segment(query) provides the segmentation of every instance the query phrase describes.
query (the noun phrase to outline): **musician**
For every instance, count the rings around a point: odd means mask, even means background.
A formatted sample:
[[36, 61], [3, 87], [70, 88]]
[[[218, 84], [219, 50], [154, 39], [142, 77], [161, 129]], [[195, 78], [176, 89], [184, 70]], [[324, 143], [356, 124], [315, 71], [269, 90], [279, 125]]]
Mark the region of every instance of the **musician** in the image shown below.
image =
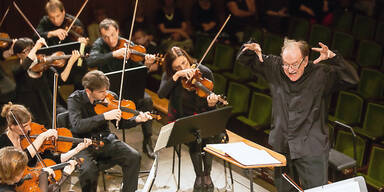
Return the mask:
[[[28, 160], [27, 154], [23, 151], [14, 147], [5, 147], [0, 149], [0, 191], [5, 192], [16, 192], [15, 187], [18, 183], [22, 184], [22, 178], [25, 170], [27, 166]], [[39, 184], [38, 182], [39, 187], [42, 192], [55, 191], [61, 186], [55, 183], [48, 186], [48, 175], [54, 175], [53, 169], [49, 168], [44, 168], [40, 171], [39, 180]], [[64, 181], [73, 171], [77, 161], [71, 160], [67, 162], [71, 163], [65, 167], [63, 171], [64, 172], [60, 181]]]
[[13, 147], [5, 147], [0, 149], [0, 191], [9, 192], [14, 192], [15, 190], [15, 184], [20, 181], [23, 175], [23, 174], [28, 162], [28, 158], [25, 152], [19, 149], [17, 149]]
[[[27, 133], [31, 130], [32, 114], [22, 105], [9, 103], [3, 106], [1, 114], [2, 117], [6, 118], [8, 126], [5, 130], [1, 130], [0, 141], [0, 148], [8, 146], [13, 146], [18, 149], [22, 149], [20, 137], [22, 137], [23, 133], [11, 113], [11, 110], [19, 122], [24, 132]], [[29, 145], [24, 151], [26, 152], [28, 159], [28, 166], [33, 166], [37, 163], [36, 152], [33, 147], [34, 146], [38, 151], [42, 145], [44, 141], [52, 137], [58, 138], [57, 130], [53, 129], [49, 129], [41, 134], [36, 137], [36, 138], [33, 142], [33, 146]], [[58, 154], [52, 154], [49, 150], [45, 150], [40, 156], [51, 159], [58, 163], [64, 162], [68, 160], [76, 154], [89, 146], [93, 142], [89, 139], [84, 139], [84, 142], [80, 143], [73, 149], [65, 153], [57, 155]]]
[[[82, 191], [92, 191], [96, 192], [98, 179], [99, 171], [113, 166], [117, 164], [122, 167], [123, 177], [123, 192], [131, 191], [134, 192], [137, 188], [141, 156], [137, 151], [124, 142], [118, 140], [116, 135], [111, 132], [108, 126], [108, 121], [113, 120], [120, 120], [121, 116], [121, 110], [115, 109], [109, 111], [102, 114], [97, 115], [94, 110], [94, 106], [99, 102], [105, 102], [106, 94], [111, 94], [117, 96], [113, 93], [108, 91], [110, 84], [108, 77], [106, 77], [102, 71], [94, 70], [87, 73], [82, 79], [84, 90], [77, 90], [68, 97], [68, 105], [69, 117], [74, 135], [81, 137], [101, 137], [105, 144], [103, 148], [96, 150], [91, 147], [81, 152], [78, 157], [84, 157], [84, 162], [80, 170], [81, 172], [79, 178]], [[146, 113], [140, 112], [140, 114], [128, 120], [124, 120], [120, 121], [122, 128], [133, 126], [138, 123], [147, 121], [152, 118]]]
[[[269, 143], [275, 151], [285, 155], [287, 160], [287, 166], [282, 168], [275, 168], [275, 185], [279, 191], [292, 191], [295, 189], [281, 177], [282, 173], [285, 172], [298, 183], [300, 182], [305, 189], [327, 184], [328, 178], [327, 172], [328, 166], [329, 143], [327, 122], [329, 101], [333, 92], [357, 84], [359, 79], [355, 69], [338, 54], [328, 49], [326, 45], [319, 43], [322, 48], [312, 48], [312, 50], [320, 53], [320, 57], [313, 61], [309, 61], [309, 45], [304, 41], [300, 41], [285, 39], [282, 49], [281, 56], [267, 55], [262, 55], [262, 51], [259, 44], [251, 42], [244, 44], [237, 59], [241, 63], [250, 66], [253, 72], [262, 74], [270, 84], [272, 99], [272, 122]], [[322, 63], [325, 60], [328, 64]]]
[[[87, 59], [87, 63], [89, 67], [96, 67], [105, 73], [115, 71], [122, 70], [123, 60], [118, 58], [123, 58], [125, 53], [126, 48], [115, 49], [118, 45], [119, 41], [123, 40], [119, 35], [119, 26], [114, 20], [110, 19], [105, 19], [99, 24], [99, 28], [101, 35], [93, 44], [90, 53], [90, 55]], [[152, 121], [148, 121], [142, 124], [142, 130], [144, 139], [143, 142], [143, 150], [150, 158], [154, 159], [155, 157], [153, 150], [151, 138], [152, 134]], [[153, 103], [151, 97], [146, 93], [144, 93], [144, 98], [138, 101], [133, 101], [137, 104], [137, 108], [142, 111], [152, 111], [153, 107]], [[154, 64], [154, 55], [146, 55], [145, 58], [144, 65], [148, 67], [150, 72], [158, 68]], [[135, 63], [129, 60], [127, 64], [126, 68], [130, 68], [142, 65], [142, 63]], [[127, 54], [127, 60], [130, 56], [130, 53]], [[132, 42], [131, 45], [135, 45]]]
[[[36, 29], [41, 36], [47, 40], [48, 45], [57, 45], [61, 40], [61, 43], [66, 43], [74, 41], [70, 37], [68, 33], [66, 32], [67, 28], [75, 18], [71, 15], [66, 13], [63, 3], [59, 0], [50, 0], [46, 3], [45, 8], [47, 15], [42, 18], [39, 23]], [[80, 20], [76, 18], [74, 25], [81, 27], [84, 32], [84, 27]], [[84, 39], [84, 36], [79, 38]], [[77, 40], [81, 41], [82, 40], [76, 39]]]
[[[197, 62], [194, 59], [190, 57], [188, 53], [178, 47], [174, 47], [169, 51], [168, 51], [165, 57], [164, 70], [158, 94], [160, 98], [169, 98], [168, 114], [168, 118], [173, 121], [179, 118], [215, 109], [215, 106], [218, 101], [218, 97], [214, 94], [209, 95], [207, 98], [201, 98], [194, 92], [188, 91], [182, 86], [181, 81], [183, 79], [188, 79], [192, 77], [196, 69], [191, 68], [191, 65]], [[202, 191], [204, 190], [213, 191], [214, 187], [210, 175], [212, 164], [212, 156], [209, 154], [201, 155], [203, 146], [209, 143], [214, 143], [220, 141], [216, 136], [211, 138], [203, 139], [201, 147], [195, 142], [188, 143], [190, 156], [192, 161], [196, 176], [194, 187], [194, 191]], [[200, 65], [198, 69], [201, 71], [203, 77], [213, 81], [213, 75], [210, 69], [203, 65]], [[177, 54], [176, 49], [179, 49], [182, 55]], [[204, 167], [201, 166], [203, 161]]]
[[[53, 73], [50, 69], [41, 73], [36, 73], [31, 71], [31, 67], [37, 63], [36, 51], [42, 47], [45, 42], [45, 39], [40, 39], [34, 44], [32, 40], [28, 38], [19, 38], [15, 44], [14, 48], [14, 52], [20, 60], [20, 67], [14, 71], [14, 75], [16, 83], [16, 96], [15, 103], [23, 104], [31, 111], [36, 121], [42, 124], [46, 127], [51, 127], [52, 111], [52, 92], [50, 87], [53, 83]], [[60, 75], [59, 80], [66, 81], [73, 65], [76, 62], [80, 55], [77, 51], [74, 51], [72, 56], [68, 61], [63, 72]], [[66, 111], [63, 105], [58, 104], [57, 107], [57, 114]]]

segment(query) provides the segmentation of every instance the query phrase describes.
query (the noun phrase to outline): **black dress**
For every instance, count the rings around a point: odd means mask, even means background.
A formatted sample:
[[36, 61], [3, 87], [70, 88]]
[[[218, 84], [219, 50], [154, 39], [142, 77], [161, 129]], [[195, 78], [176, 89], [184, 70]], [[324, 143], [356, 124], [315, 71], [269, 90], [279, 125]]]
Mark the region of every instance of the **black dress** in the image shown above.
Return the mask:
[[14, 76], [16, 83], [16, 96], [15, 103], [23, 105], [30, 111], [33, 117], [33, 121], [37, 122], [44, 125], [47, 128], [51, 126], [52, 118], [52, 93], [48, 83], [53, 83], [53, 80], [49, 81], [47, 77], [49, 71], [44, 71], [42, 77], [36, 79], [29, 77], [27, 70], [33, 62], [28, 56], [23, 62], [20, 67], [20, 68], [14, 71]]

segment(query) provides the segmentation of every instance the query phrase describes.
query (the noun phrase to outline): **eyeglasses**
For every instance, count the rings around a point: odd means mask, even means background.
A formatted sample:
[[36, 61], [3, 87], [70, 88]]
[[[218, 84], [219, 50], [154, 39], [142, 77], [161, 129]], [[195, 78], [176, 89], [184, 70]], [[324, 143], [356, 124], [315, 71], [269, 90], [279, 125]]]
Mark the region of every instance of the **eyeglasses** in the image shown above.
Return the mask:
[[284, 64], [282, 64], [282, 66], [285, 70], [286, 69], [292, 68], [290, 69], [298, 70], [303, 62], [305, 58], [305, 56], [301, 61], [300, 63], [292, 65]]

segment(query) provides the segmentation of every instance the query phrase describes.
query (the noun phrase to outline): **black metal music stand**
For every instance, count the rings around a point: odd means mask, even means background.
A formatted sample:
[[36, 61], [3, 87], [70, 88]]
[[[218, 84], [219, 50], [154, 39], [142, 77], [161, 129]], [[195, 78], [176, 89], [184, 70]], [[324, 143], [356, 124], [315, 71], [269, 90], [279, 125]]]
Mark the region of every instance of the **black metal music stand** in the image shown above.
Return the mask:
[[[125, 75], [124, 76], [124, 88], [122, 91], [122, 98], [131, 100], [137, 103], [139, 99], [145, 98], [144, 97], [145, 88], [146, 84], [147, 70], [146, 66], [139, 66], [137, 67], [130, 68], [124, 70]], [[110, 82], [110, 86], [109, 90], [113, 92], [118, 94], [119, 93], [122, 69], [118, 71], [115, 71], [104, 74], [109, 78]], [[123, 140], [125, 143], [125, 130], [123, 127], [122, 132], [123, 136]]]
[[[224, 132], [226, 128], [227, 122], [231, 114], [232, 106], [229, 106], [205, 112], [195, 115], [184, 117], [176, 120], [173, 125], [172, 131], [170, 134], [166, 147], [176, 147], [173, 154], [175, 158], [175, 152], [178, 154], [178, 183], [177, 189], [181, 188], [180, 187], [181, 157], [181, 144], [190, 142], [195, 141], [199, 144], [201, 144], [202, 139], [217, 135]], [[173, 164], [172, 173], [174, 173], [174, 159], [173, 157]]]

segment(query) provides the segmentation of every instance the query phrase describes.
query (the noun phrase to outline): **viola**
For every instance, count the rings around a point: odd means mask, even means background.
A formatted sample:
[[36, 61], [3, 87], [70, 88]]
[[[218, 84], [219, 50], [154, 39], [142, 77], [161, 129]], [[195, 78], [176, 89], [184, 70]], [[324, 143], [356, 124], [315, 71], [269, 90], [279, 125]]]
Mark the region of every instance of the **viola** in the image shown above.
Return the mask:
[[[96, 114], [101, 114], [109, 111], [118, 108], [118, 101], [114, 98], [112, 94], [108, 93], [106, 97], [106, 102], [97, 102], [97, 103], [94, 108]], [[134, 116], [139, 115], [140, 111], [137, 111], [136, 108], [134, 101], [122, 99], [121, 102], [120, 111], [121, 109], [122, 113], [121, 117], [124, 119], [129, 119], [133, 117]], [[160, 120], [162, 116], [151, 113], [149, 114], [155, 119]]]
[[[38, 152], [42, 152], [46, 150], [49, 150], [62, 153], [68, 152], [72, 147], [73, 143], [80, 143], [84, 141], [84, 139], [80, 138], [74, 138], [70, 130], [66, 128], [57, 128], [58, 137], [57, 140], [51, 139], [46, 139], [38, 150]], [[32, 141], [33, 142], [36, 137], [47, 130], [44, 126], [33, 122], [31, 122], [31, 131], [29, 132], [29, 136]], [[26, 148], [30, 145], [28, 141], [25, 137], [22, 136], [21, 143], [20, 141], [22, 149]], [[99, 140], [92, 139], [92, 145], [93, 145], [97, 147], [101, 147], [105, 144], [101, 141], [97, 141]]]
[[[195, 91], [198, 96], [204, 98], [205, 98], [214, 92], [212, 92], [214, 86], [212, 81], [206, 78], [203, 78], [201, 73], [200, 70], [196, 70], [194, 75], [188, 80], [185, 78], [182, 79], [182, 86], [189, 91]], [[228, 102], [227, 102], [225, 97], [221, 95], [218, 95], [218, 100], [224, 105], [228, 105]]]
[[[66, 64], [66, 59], [68, 59], [73, 55], [65, 55], [65, 53], [61, 51], [58, 51], [49, 56], [42, 54], [37, 55], [37, 57], [38, 63], [33, 65], [30, 70], [34, 72], [38, 73], [42, 72], [46, 70], [51, 66], [61, 68]], [[88, 53], [87, 55], [81, 55], [80, 58], [83, 58], [88, 57]]]
[[9, 46], [10, 43], [12, 43], [13, 39], [10, 38], [9, 34], [5, 33], [0, 33], [0, 46], [1, 48], [5, 48]]
[[[39, 180], [40, 170], [45, 167], [40, 163], [39, 163], [34, 167], [28, 167], [28, 165], [24, 171], [22, 179], [27, 177], [30, 178], [26, 180], [25, 179], [23, 183], [15, 188], [17, 192], [28, 192], [26, 191], [39, 192], [40, 190], [39, 184], [38, 186]], [[62, 175], [62, 171], [58, 169], [59, 170], [54, 170], [55, 176], [54, 178], [50, 178], [49, 181], [52, 182], [58, 181], [61, 179]], [[44, 159], [42, 163], [47, 167], [50, 166], [56, 165], [56, 164], [53, 160], [49, 159]]]
[[[23, 174], [23, 181], [17, 184], [16, 187], [16, 191], [19, 192], [24, 192], [29, 191], [38, 192], [40, 191], [39, 182], [39, 176], [43, 167], [41, 164], [38, 164], [34, 167], [29, 167], [27, 166]], [[62, 176], [62, 172], [63, 171], [59, 170], [70, 164], [69, 162], [59, 163], [61, 164], [56, 164], [53, 160], [49, 159], [45, 159], [44, 158], [43, 163], [46, 167], [46, 168], [50, 168], [54, 170], [55, 176], [54, 178], [50, 178], [49, 181], [51, 183], [60, 180]], [[85, 160], [82, 158], [80, 158], [76, 160], [78, 164], [79, 165]]]
[[[144, 46], [138, 45], [131, 45], [127, 39], [121, 38], [120, 38], [117, 44], [117, 46], [111, 51], [119, 50], [117, 49], [125, 48], [125, 44], [128, 44], [130, 49], [130, 53], [131, 53], [130, 59], [135, 62], [140, 62], [144, 61], [146, 55], [146, 49]], [[153, 63], [161, 65], [164, 61], [164, 56], [161, 54], [156, 54], [155, 57], [155, 62]], [[120, 58], [118, 59], [122, 59], [124, 58]]]

